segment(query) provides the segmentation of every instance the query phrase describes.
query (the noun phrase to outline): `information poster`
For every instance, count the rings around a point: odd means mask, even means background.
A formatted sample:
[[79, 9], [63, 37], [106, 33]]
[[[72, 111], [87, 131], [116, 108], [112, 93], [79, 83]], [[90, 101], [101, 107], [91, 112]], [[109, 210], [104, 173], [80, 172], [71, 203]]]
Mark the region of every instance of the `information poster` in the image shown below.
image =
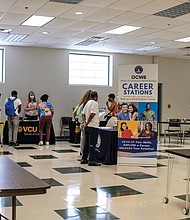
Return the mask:
[[157, 165], [157, 119], [158, 105], [157, 101], [158, 85], [158, 64], [143, 64], [141, 65], [119, 65], [118, 80], [118, 99], [119, 103], [118, 120], [118, 164], [134, 164]]

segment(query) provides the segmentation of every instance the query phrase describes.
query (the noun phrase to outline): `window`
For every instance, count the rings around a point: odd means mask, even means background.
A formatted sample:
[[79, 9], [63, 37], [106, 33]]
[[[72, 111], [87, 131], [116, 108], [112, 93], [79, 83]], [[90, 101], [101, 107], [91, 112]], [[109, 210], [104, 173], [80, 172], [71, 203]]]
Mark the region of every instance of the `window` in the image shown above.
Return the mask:
[[112, 76], [111, 72], [112, 68], [111, 69], [112, 60], [110, 55], [102, 55], [88, 54], [74, 53], [70, 53], [69, 56], [69, 84], [80, 85], [94, 85], [107, 86], [111, 86], [112, 82]]
[[4, 82], [4, 49], [2, 48], [0, 48], [0, 83]]

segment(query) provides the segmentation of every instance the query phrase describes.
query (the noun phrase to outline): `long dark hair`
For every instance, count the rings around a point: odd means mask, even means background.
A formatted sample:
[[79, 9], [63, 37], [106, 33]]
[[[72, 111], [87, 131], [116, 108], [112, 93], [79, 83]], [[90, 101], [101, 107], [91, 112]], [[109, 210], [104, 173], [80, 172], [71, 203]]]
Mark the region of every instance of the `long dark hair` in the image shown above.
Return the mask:
[[149, 125], [150, 126], [150, 130], [152, 130], [152, 123], [150, 122], [146, 122], [145, 125], [145, 129], [146, 131], [146, 126]]
[[129, 104], [128, 107], [130, 107], [130, 105], [133, 109], [132, 114], [135, 112], [139, 112], [138, 111], [137, 107], [133, 104]]
[[127, 123], [126, 122], [122, 122], [121, 125], [120, 130], [123, 131], [125, 130], [122, 128], [122, 125], [126, 124], [124, 125], [126, 125], [126, 129], [128, 129]]

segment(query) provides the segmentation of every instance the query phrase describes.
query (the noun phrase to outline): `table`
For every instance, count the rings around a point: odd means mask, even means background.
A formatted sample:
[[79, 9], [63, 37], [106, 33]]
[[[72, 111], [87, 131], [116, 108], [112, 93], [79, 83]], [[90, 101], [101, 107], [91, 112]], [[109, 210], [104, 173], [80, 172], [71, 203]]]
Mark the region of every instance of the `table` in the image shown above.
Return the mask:
[[[101, 163], [112, 165], [117, 164], [117, 146], [118, 134], [117, 130], [115, 130], [109, 127], [99, 127], [99, 135], [97, 143], [97, 147], [96, 149], [98, 153], [97, 154], [97, 158]], [[75, 129], [75, 121], [74, 123], [73, 121], [69, 123], [70, 133], [70, 142], [73, 143], [80, 143], [80, 134], [76, 134], [78, 135], [76, 138]]]
[[[161, 125], [163, 124], [167, 124], [167, 125], [172, 122], [166, 121], [158, 121], [158, 138], [157, 139], [159, 144], [160, 142], [160, 135]], [[187, 121], [173, 122], [171, 123], [173, 124], [177, 123], [175, 124], [186, 125], [190, 125], [190, 121], [188, 119]], [[184, 140], [184, 131], [183, 133], [183, 137], [182, 137]]]
[[0, 160], [0, 196], [3, 197], [7, 197], [11, 196], [12, 198], [12, 220], [16, 220], [16, 196], [31, 195], [44, 194], [48, 191], [46, 190], [51, 187], [50, 185], [43, 181], [21, 167], [16, 163], [7, 157], [1, 157]]
[[[18, 135], [17, 140], [19, 144], [38, 144], [39, 142], [39, 121], [35, 120], [36, 121], [32, 120], [34, 121], [20, 121], [19, 124]], [[5, 124], [3, 134], [3, 144], [8, 144], [8, 121], [6, 121]], [[55, 135], [53, 126], [52, 124], [50, 134], [50, 138], [49, 143], [51, 144], [55, 144]], [[44, 142], [45, 140], [45, 134], [44, 136]]]
[[[69, 124], [69, 129], [70, 133], [69, 140], [70, 143], [76, 143], [74, 144], [80, 143], [80, 133], [76, 134], [75, 133], [75, 128], [76, 124], [75, 126], [75, 121], [70, 121]], [[102, 127], [106, 126], [106, 123], [108, 122], [104, 121], [100, 121], [100, 122], [99, 126]]]
[[117, 145], [118, 135], [118, 131], [111, 128], [105, 127], [100, 127], [99, 130], [99, 135], [97, 144], [96, 149], [98, 153], [97, 154], [97, 159], [104, 164], [110, 165], [114, 165], [117, 164], [117, 149], [118, 143]]
[[174, 158], [170, 155], [176, 155], [180, 157], [186, 158], [187, 159], [186, 170], [186, 204], [185, 208], [183, 208], [183, 214], [186, 215], [189, 213], [189, 187], [190, 169], [190, 149], [167, 149], [166, 151], [168, 154], [168, 160], [167, 177], [167, 184], [166, 193], [166, 197], [164, 197], [163, 201], [166, 205], [169, 201], [168, 195], [169, 193], [169, 188], [171, 181], [172, 172], [173, 168], [173, 164]]

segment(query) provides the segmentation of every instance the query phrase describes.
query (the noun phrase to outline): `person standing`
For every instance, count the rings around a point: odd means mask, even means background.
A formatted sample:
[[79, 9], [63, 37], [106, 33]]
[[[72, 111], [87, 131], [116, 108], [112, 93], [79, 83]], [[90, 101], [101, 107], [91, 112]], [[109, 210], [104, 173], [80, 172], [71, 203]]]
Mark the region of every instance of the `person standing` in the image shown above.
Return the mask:
[[27, 120], [37, 120], [38, 118], [38, 113], [37, 109], [38, 103], [36, 99], [35, 94], [33, 91], [30, 91], [28, 95], [28, 97], [27, 101], [26, 101], [24, 106], [25, 116]]
[[109, 94], [108, 97], [108, 101], [106, 103], [107, 109], [110, 111], [104, 116], [106, 119], [107, 122], [112, 116], [117, 117], [118, 113], [118, 105], [116, 101], [115, 100], [115, 95], [113, 94]]
[[11, 92], [11, 96], [5, 100], [5, 112], [7, 116], [8, 123], [9, 135], [9, 146], [19, 146], [19, 143], [17, 142], [17, 138], [19, 122], [19, 114], [21, 111], [21, 107], [22, 103], [20, 99], [16, 97], [18, 96], [18, 94], [16, 90], [14, 90]]
[[52, 118], [54, 113], [54, 109], [51, 103], [49, 102], [48, 101], [47, 103], [49, 95], [46, 94], [42, 95], [41, 98], [40, 98], [42, 102], [38, 105], [38, 108], [37, 108], [40, 120], [39, 123], [39, 137], [40, 139], [39, 146], [43, 146], [43, 133], [44, 125], [46, 128], [46, 146], [49, 146], [50, 131], [52, 122]]
[[82, 99], [81, 99], [79, 103], [76, 107], [73, 113], [74, 115], [75, 120], [78, 119], [79, 124], [80, 122], [81, 129], [80, 144], [80, 153], [82, 156], [83, 148], [84, 150], [85, 138], [85, 131], [83, 127], [82, 126], [83, 122], [82, 115], [83, 110], [86, 104], [90, 99], [91, 98], [91, 94], [92, 90], [88, 90], [84, 95]]
[[[96, 153], [95, 148], [97, 143], [99, 127], [99, 106], [97, 102], [98, 98], [98, 95], [96, 91], [92, 91], [91, 94], [91, 100], [88, 101], [83, 110], [82, 116], [83, 118], [83, 127], [85, 130], [85, 143], [82, 157], [81, 164], [87, 164], [87, 162], [89, 166], [100, 166], [101, 164], [96, 161]], [[88, 159], [88, 155], [89, 157], [89, 162]]]

